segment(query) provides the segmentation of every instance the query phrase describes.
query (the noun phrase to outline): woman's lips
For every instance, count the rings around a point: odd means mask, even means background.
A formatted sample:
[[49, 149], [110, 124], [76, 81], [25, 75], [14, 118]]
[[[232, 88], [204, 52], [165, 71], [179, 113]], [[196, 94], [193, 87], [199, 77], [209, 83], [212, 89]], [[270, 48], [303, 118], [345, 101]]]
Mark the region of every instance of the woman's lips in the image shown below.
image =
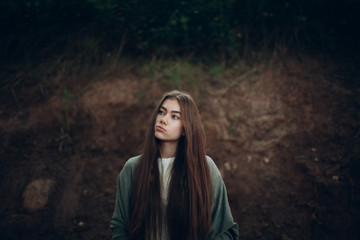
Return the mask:
[[159, 126], [156, 126], [156, 130], [164, 132], [165, 131], [166, 131], [163, 127]]

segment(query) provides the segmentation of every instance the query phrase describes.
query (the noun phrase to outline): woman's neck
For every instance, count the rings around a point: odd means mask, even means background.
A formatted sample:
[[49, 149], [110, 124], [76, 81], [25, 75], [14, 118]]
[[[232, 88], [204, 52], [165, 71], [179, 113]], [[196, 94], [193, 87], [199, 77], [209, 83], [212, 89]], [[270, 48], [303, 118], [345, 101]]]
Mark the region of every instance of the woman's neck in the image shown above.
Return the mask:
[[175, 156], [178, 144], [177, 140], [176, 142], [162, 142], [160, 146], [160, 153], [162, 158], [170, 158]]

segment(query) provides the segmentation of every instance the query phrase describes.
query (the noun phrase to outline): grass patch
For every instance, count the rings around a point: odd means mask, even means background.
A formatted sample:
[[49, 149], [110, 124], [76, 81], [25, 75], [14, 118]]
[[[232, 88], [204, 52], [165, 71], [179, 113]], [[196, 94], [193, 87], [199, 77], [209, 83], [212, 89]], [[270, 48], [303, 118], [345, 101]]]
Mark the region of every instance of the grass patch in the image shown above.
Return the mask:
[[186, 59], [167, 60], [159, 59], [154, 59], [147, 63], [143, 63], [140, 67], [138, 72], [140, 76], [151, 80], [158, 83], [164, 91], [165, 90], [179, 89], [181, 90], [193, 92], [201, 89], [203, 85], [204, 79], [206, 77], [206, 73], [201, 63], [194, 63]]

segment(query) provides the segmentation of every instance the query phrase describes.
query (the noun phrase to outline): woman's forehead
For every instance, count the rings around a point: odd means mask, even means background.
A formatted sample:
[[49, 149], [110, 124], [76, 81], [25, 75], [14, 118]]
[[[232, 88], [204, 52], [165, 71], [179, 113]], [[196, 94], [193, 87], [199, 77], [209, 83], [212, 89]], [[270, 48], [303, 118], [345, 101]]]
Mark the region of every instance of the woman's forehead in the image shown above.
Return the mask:
[[166, 99], [162, 104], [161, 107], [165, 108], [168, 111], [175, 111], [180, 112], [180, 106], [177, 100], [172, 98], [170, 98]]

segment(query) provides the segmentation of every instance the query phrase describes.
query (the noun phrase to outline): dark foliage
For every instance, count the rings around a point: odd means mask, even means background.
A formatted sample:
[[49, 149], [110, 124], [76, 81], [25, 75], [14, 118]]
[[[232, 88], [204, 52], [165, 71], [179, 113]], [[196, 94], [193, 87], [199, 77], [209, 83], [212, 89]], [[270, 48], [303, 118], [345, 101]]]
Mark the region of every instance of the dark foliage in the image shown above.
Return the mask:
[[[62, 50], [64, 46], [74, 45], [89, 50], [100, 47], [104, 51], [120, 48], [121, 42], [125, 42], [126, 53], [131, 55], [161, 53], [174, 54], [194, 52], [202, 54], [207, 53], [229, 53], [246, 54], [249, 49], [261, 49], [272, 50], [279, 46], [283, 46], [297, 51], [306, 49], [317, 50], [332, 48], [339, 45], [356, 47], [358, 40], [355, 34], [360, 25], [360, 2], [356, 0], [333, 1], [317, 0], [306, 0], [302, 1], [288, 0], [261, 0], [257, 1], [247, 0], [193, 0], [173, 1], [155, 0], [151, 1], [137, 0], [122, 1], [118, 0], [74, 0], [70, 1], [58, 0], [9, 0], [0, 2], [0, 6], [3, 10], [0, 16], [2, 31], [0, 54], [3, 62], [13, 61], [20, 58], [24, 60], [32, 56], [41, 56]], [[81, 44], [73, 44], [81, 40]]]

